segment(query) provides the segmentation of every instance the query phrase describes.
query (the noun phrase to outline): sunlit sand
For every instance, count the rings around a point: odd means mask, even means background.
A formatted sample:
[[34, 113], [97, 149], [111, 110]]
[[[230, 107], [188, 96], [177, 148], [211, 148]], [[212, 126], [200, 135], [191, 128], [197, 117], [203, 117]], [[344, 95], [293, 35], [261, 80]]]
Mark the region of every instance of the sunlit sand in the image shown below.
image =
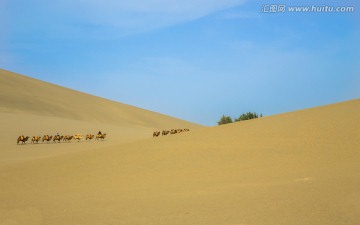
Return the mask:
[[[0, 121], [2, 128], [0, 134], [0, 224], [55, 225], [153, 224], [158, 225], [316, 225], [360, 224], [360, 99], [215, 127], [205, 127], [157, 113], [96, 97], [5, 71], [0, 69]], [[91, 133], [95, 134], [100, 130], [108, 135], [103, 141], [73, 141], [69, 143], [47, 143], [16, 145], [18, 135], [29, 135]], [[189, 128], [189, 132], [152, 138], [154, 130]]]

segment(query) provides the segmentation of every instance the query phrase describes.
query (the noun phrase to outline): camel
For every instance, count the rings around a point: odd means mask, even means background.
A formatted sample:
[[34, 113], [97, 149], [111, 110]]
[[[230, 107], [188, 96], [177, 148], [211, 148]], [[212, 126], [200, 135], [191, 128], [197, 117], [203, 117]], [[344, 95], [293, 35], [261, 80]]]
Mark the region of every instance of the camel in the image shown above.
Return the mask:
[[63, 139], [64, 143], [66, 141], [70, 142], [73, 138], [75, 136], [69, 135], [65, 135]]
[[94, 135], [92, 134], [87, 134], [86, 136], [86, 140], [89, 140], [94, 139]]
[[170, 133], [170, 131], [167, 131], [163, 130], [162, 132], [162, 136], [164, 136]]
[[44, 135], [42, 139], [42, 142], [46, 141], [49, 142], [52, 138], [52, 136], [46, 135]]
[[75, 139], [79, 141], [82, 139], [82, 135], [80, 134], [75, 134], [74, 136], [74, 140]]
[[53, 142], [58, 141], [58, 144], [64, 137], [65, 136], [55, 135], [53, 139]]
[[26, 142], [29, 138], [29, 136], [24, 137], [26, 136], [22, 135], [20, 135], [22, 136], [19, 136], [17, 140], [17, 144], [19, 144], [19, 142], [22, 142], [22, 144], [26, 144]]
[[97, 134], [95, 140], [102, 139], [100, 140], [104, 140], [106, 136], [106, 133], [102, 134]]
[[31, 142], [33, 145], [36, 141], [37, 144], [41, 139], [41, 137], [39, 136], [33, 136]]
[[160, 131], [156, 131], [153, 133], [153, 137], [158, 137], [160, 135]]

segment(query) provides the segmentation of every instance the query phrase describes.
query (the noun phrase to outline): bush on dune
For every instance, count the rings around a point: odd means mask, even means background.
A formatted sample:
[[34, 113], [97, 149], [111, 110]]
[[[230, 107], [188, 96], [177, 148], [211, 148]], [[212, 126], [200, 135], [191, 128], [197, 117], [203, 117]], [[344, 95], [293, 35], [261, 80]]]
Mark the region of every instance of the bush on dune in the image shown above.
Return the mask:
[[225, 116], [224, 114], [218, 122], [217, 121], [218, 125], [228, 124], [229, 123], [241, 121], [253, 119], [255, 119], [263, 116], [262, 115], [260, 112], [260, 115], [255, 112], [249, 112], [241, 114], [238, 118], [234, 118], [234, 120], [229, 116]]
[[234, 119], [235, 122], [246, 120], [254, 119], [257, 118], [262, 117], [262, 114], [260, 114], [260, 116], [255, 112], [246, 112], [248, 113], [244, 113], [237, 118]]
[[219, 126], [220, 125], [231, 123], [233, 122], [230, 116], [227, 116], [223, 115], [220, 120], [220, 121], [217, 122]]

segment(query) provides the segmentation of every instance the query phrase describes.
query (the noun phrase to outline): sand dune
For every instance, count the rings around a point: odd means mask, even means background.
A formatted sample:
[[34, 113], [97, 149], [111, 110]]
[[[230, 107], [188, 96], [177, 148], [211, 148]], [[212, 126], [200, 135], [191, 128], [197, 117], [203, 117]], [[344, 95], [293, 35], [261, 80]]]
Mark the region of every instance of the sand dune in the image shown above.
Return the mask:
[[[94, 134], [100, 130], [108, 134], [108, 140], [102, 146], [117, 144], [150, 137], [154, 130], [181, 128], [197, 129], [202, 127], [193, 123], [161, 114], [94, 96], [38, 80], [8, 71], [0, 69], [0, 123], [4, 129], [0, 129], [0, 162], [6, 163], [29, 159], [46, 157], [84, 149], [74, 145], [62, 146], [51, 146], [52, 152], [47, 151], [49, 146], [26, 146], [27, 149], [33, 149], [35, 152], [23, 155], [14, 154], [14, 145], [18, 136], [23, 134], [28, 136], [49, 134], [53, 135], [57, 133], [64, 134], [72, 134], [79, 133], [83, 134], [92, 133]], [[92, 145], [85, 149], [96, 147]]]
[[139, 108], [94, 96], [52, 84], [0, 69], [0, 97], [1, 103], [0, 108], [0, 112], [5, 112], [46, 116], [53, 117], [104, 123], [106, 124], [151, 127], [186, 126], [192, 127], [199, 126], [189, 122]]
[[[360, 131], [360, 99], [331, 105], [221, 126], [195, 129], [188, 133], [156, 138], [140, 138], [146, 130], [141, 126], [133, 126], [131, 122], [126, 122], [129, 131], [122, 141], [116, 141], [45, 145], [33, 145], [19, 146], [7, 144], [11, 151], [7, 153], [8, 160], [0, 165], [0, 224], [41, 224], [52, 225], [75, 224], [120, 224], [195, 225], [199, 224], [220, 225], [276, 225], [360, 224]], [[76, 127], [87, 129], [95, 123], [104, 124], [101, 120], [91, 121], [80, 118], [57, 118], [58, 122], [72, 129], [71, 124], [76, 123]], [[47, 114], [35, 115], [26, 109], [19, 109], [26, 120], [33, 117], [50, 121], [55, 116]], [[20, 115], [0, 114], [10, 120]], [[65, 151], [65, 153], [51, 155], [45, 151]], [[152, 114], [143, 121], [153, 121], [157, 115]], [[119, 132], [120, 125], [114, 125], [113, 132]]]

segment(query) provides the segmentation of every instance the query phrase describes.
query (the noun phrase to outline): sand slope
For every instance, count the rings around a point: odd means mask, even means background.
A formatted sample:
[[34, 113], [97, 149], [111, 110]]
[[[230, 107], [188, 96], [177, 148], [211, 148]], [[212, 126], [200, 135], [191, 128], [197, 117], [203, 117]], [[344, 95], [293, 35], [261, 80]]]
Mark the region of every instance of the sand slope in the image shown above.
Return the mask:
[[69, 152], [97, 147], [92, 145], [85, 148], [79, 148], [79, 146], [69, 145], [65, 146], [51, 146], [52, 151], [47, 150], [49, 146], [29, 146], [23, 147], [36, 151], [28, 154], [21, 153], [20, 155], [14, 152], [16, 140], [19, 135], [31, 136], [38, 135], [42, 136], [46, 134], [53, 135], [57, 133], [65, 135], [78, 133], [85, 134], [90, 133], [94, 134], [100, 130], [108, 134], [108, 141], [102, 144], [101, 146], [111, 145], [151, 137], [153, 130], [180, 128], [196, 129], [202, 127], [196, 124], [161, 114], [94, 96], [48, 83], [28, 77], [8, 71], [0, 69], [0, 123], [3, 129], [0, 130], [0, 163], [4, 162], [8, 163], [26, 159], [41, 158]]
[[82, 120], [117, 125], [133, 125], [152, 127], [182, 126], [186, 125], [194, 128], [195, 124], [185, 121], [157, 113], [101, 98], [48, 83], [21, 75], [0, 69], [0, 112], [5, 112], [37, 115], [64, 118], [75, 120]]
[[[12, 163], [0, 164], [0, 224], [37, 224], [56, 225], [69, 224], [86, 225], [120, 224], [195, 225], [200, 224], [219, 225], [279, 225], [360, 224], [360, 114], [360, 99], [341, 103], [216, 127], [199, 129], [178, 135], [102, 145], [96, 142], [50, 145], [32, 145], [13, 147], [13, 153], [19, 158], [27, 154], [28, 160], [16, 160]], [[54, 147], [66, 150], [63, 146], [75, 146], [73, 151], [68, 150], [67, 154], [31, 159], [31, 153], [40, 154], [42, 147], [52, 152]]]

